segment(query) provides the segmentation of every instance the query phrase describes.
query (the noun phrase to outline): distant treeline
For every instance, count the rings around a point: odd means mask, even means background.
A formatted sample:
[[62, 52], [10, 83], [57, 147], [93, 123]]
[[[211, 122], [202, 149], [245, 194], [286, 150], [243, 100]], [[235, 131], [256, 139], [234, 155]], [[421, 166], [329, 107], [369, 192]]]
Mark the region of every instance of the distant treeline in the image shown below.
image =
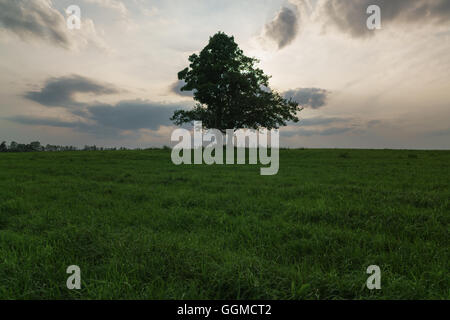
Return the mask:
[[[74, 146], [70, 146], [52, 145], [48, 144], [44, 146], [38, 141], [32, 142], [28, 144], [23, 144], [12, 141], [8, 146], [5, 141], [0, 144], [0, 152], [50, 152], [73, 151], [104, 151], [108, 150], [112, 151], [119, 150], [132, 150], [124, 147], [116, 148], [110, 148], [98, 147], [94, 145], [90, 146], [87, 145], [83, 148], [79, 148]], [[168, 148], [167, 146], [163, 148]], [[140, 149], [133, 149], [136, 150]]]

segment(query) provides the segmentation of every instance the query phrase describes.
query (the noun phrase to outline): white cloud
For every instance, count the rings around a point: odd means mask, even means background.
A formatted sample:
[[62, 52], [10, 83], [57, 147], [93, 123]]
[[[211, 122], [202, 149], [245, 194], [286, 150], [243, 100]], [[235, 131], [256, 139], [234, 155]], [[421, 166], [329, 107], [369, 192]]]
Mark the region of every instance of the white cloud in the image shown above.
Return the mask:
[[87, 46], [91, 45], [102, 50], [108, 50], [108, 47], [102, 38], [98, 35], [93, 21], [88, 19], [81, 19], [81, 29], [70, 30], [67, 26], [66, 17], [53, 7], [53, 3], [49, 0], [18, 0], [14, 1], [0, 0], [0, 29], [6, 33], [14, 35], [25, 41], [44, 42], [62, 48], [69, 50], [78, 50]]

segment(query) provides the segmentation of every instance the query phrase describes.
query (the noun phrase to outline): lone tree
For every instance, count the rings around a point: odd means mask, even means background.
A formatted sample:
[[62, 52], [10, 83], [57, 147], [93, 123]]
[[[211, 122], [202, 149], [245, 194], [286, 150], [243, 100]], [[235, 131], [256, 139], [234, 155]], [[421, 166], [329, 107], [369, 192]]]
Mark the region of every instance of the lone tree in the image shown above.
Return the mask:
[[269, 76], [254, 65], [260, 61], [254, 58], [247, 57], [234, 41], [234, 37], [229, 37], [225, 33], [219, 32], [209, 39], [209, 43], [198, 55], [194, 54], [189, 57], [190, 66], [178, 73], [178, 80], [184, 80], [185, 84], [180, 91], [193, 91], [194, 99], [198, 102], [192, 110], [176, 110], [171, 119], [176, 125], [198, 121], [202, 121], [204, 128], [212, 128], [221, 130], [246, 128], [253, 129], [266, 128], [270, 130], [286, 125], [287, 121], [298, 122], [297, 112], [302, 110], [295, 101], [285, 99], [278, 93], [269, 88]]

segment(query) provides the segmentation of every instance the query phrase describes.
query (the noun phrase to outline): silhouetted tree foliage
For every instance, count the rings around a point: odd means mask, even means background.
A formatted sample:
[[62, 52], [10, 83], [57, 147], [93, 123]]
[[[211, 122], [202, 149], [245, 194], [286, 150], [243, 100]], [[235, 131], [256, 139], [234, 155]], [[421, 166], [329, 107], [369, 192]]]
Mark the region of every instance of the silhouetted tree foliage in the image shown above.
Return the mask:
[[36, 141], [34, 142], [32, 142], [26, 147], [30, 149], [28, 150], [34, 152], [43, 151], [43, 147], [41, 146], [40, 142]]
[[[131, 149], [124, 147], [117, 148], [117, 147], [108, 148], [102, 147], [97, 147], [96, 145], [90, 146], [86, 145], [83, 149], [79, 149], [74, 146], [69, 146], [53, 145], [47, 144], [44, 148], [39, 141], [32, 142], [29, 144], [20, 144], [14, 141], [11, 142], [9, 147], [5, 141], [0, 144], [0, 152], [51, 152], [74, 151], [114, 151], [121, 150], [119, 151], [134, 150], [142, 150], [144, 149], [139, 148]], [[160, 148], [148, 148], [144, 150], [158, 149]], [[167, 147], [162, 148], [166, 149]]]
[[3, 141], [0, 145], [0, 152], [7, 152], [8, 150], [7, 146], [5, 141]]
[[209, 43], [198, 55], [194, 54], [189, 57], [190, 66], [178, 73], [178, 80], [184, 80], [186, 84], [180, 90], [185, 91], [193, 91], [194, 99], [198, 102], [192, 110], [177, 110], [171, 119], [177, 126], [195, 121], [202, 121], [205, 128], [215, 128], [221, 130], [247, 128], [257, 129], [261, 127], [271, 129], [286, 125], [287, 121], [298, 122], [297, 112], [302, 110], [295, 101], [285, 99], [278, 93], [269, 88], [269, 76], [265, 75], [263, 71], [255, 66], [259, 61], [254, 58], [247, 57], [234, 41], [234, 37], [228, 36], [224, 33], [220, 32], [210, 38]]
[[0, 144], [0, 152], [31, 152], [54, 151], [73, 151], [78, 149], [72, 146], [54, 146], [47, 144], [44, 148], [39, 141], [35, 141], [28, 144], [22, 144], [12, 141], [8, 147], [5, 141]]

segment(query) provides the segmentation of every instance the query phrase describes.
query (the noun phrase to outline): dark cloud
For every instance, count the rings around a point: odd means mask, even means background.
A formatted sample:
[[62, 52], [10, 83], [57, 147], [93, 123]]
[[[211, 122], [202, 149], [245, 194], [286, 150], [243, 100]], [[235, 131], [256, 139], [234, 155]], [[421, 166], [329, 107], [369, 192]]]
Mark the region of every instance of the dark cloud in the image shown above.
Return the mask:
[[71, 47], [71, 43], [68, 32], [64, 16], [52, 7], [51, 1], [47, 0], [0, 0], [0, 26], [24, 39], [40, 39], [49, 42], [53, 44], [67, 49]]
[[142, 129], [158, 130], [160, 126], [172, 124], [170, 118], [175, 110], [187, 108], [186, 105], [160, 103], [144, 100], [122, 101], [116, 104], [81, 103], [77, 101], [75, 95], [79, 93], [89, 93], [97, 95], [118, 93], [121, 91], [109, 84], [101, 83], [88, 78], [74, 75], [66, 77], [50, 78], [40, 91], [27, 92], [24, 97], [48, 107], [63, 107], [80, 120], [72, 122], [59, 119], [28, 116], [19, 116], [7, 118], [11, 121], [26, 125], [73, 128], [79, 131], [105, 135], [104, 132], [113, 135], [124, 130], [136, 131]]
[[186, 84], [184, 80], [178, 80], [170, 86], [170, 91], [180, 96], [188, 97], [192, 97], [194, 96], [193, 91], [181, 91], [181, 88]]
[[78, 131], [83, 132], [92, 133], [103, 136], [117, 136], [119, 132], [126, 130], [135, 131], [141, 129], [158, 130], [160, 126], [172, 124], [170, 118], [175, 110], [185, 107], [183, 106], [152, 102], [143, 100], [135, 100], [133, 101], [123, 101], [113, 105], [93, 105], [89, 106], [80, 112], [80, 110], [73, 110], [72, 114], [78, 116], [80, 120], [72, 122], [55, 118], [51, 118], [28, 116], [16, 116], [8, 118], [8, 120], [25, 125], [38, 126], [45, 126], [67, 128], [73, 128]]
[[74, 96], [78, 93], [90, 93], [99, 95], [102, 94], [111, 94], [118, 93], [119, 90], [108, 84], [103, 84], [87, 78], [75, 75], [65, 77], [53, 78], [48, 80], [40, 91], [35, 91], [27, 92], [24, 96], [28, 99], [36, 102], [48, 107], [71, 107], [83, 105], [77, 102], [76, 103]]
[[317, 109], [326, 105], [327, 99], [330, 93], [330, 92], [324, 89], [316, 88], [299, 88], [297, 89], [289, 90], [283, 93], [284, 98], [294, 100], [302, 106], [308, 108]]
[[366, 12], [367, 8], [371, 5], [378, 5], [381, 10], [381, 14], [382, 24], [410, 24], [414, 23], [423, 25], [428, 23], [443, 24], [448, 24], [450, 20], [450, 0], [344, 0], [323, 0], [322, 5], [323, 13], [326, 18], [325, 24], [331, 23], [336, 26], [342, 31], [348, 33], [354, 37], [362, 37], [377, 34], [368, 29], [366, 23], [369, 16]]
[[281, 49], [288, 45], [294, 40], [298, 33], [299, 29], [299, 17], [295, 11], [284, 6], [274, 19], [265, 26], [265, 36], [277, 43], [279, 49]]
[[110, 127], [122, 130], [130, 130], [147, 129], [156, 130], [162, 125], [170, 125], [171, 123], [170, 118], [175, 110], [180, 109], [180, 105], [159, 104], [147, 101], [136, 100], [134, 101], [123, 101], [114, 106], [110, 105], [104, 105], [90, 106], [87, 108], [90, 115], [89, 119], [96, 121], [100, 126]]

